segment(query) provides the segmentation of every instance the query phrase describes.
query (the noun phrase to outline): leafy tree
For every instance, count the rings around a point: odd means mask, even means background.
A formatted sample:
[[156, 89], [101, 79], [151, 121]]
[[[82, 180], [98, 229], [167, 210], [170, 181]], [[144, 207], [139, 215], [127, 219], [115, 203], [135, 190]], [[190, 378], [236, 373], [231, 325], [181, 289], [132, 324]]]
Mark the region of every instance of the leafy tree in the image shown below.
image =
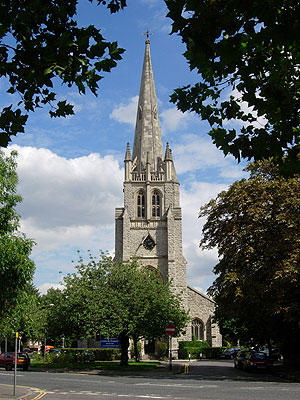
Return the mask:
[[177, 337], [184, 330], [188, 317], [181, 305], [180, 296], [173, 293], [171, 283], [162, 281], [156, 271], [139, 267], [135, 260], [130, 263], [115, 263], [108, 257], [102, 255], [99, 261], [92, 256], [86, 265], [81, 258], [77, 268], [77, 273], [69, 275], [64, 279], [66, 287], [64, 292], [70, 312], [66, 312], [70, 319], [69, 325], [76, 334], [82, 337], [94, 337], [97, 331], [107, 337], [119, 337], [121, 345], [121, 365], [128, 365], [128, 353], [129, 339], [133, 339], [137, 358], [137, 342], [144, 338], [158, 339], [164, 336], [166, 324], [171, 320], [175, 323]]
[[62, 347], [62, 342], [64, 337], [64, 343], [65, 347], [71, 347], [72, 339], [70, 339], [68, 335], [64, 333], [69, 331], [66, 326], [67, 320], [65, 317], [66, 312], [65, 297], [62, 290], [59, 289], [49, 288], [46, 295], [41, 296], [40, 301], [39, 308], [39, 312], [41, 315], [42, 320], [44, 320], [44, 328], [43, 333], [40, 337], [41, 340], [45, 338], [48, 344], [51, 344], [57, 347]]
[[[208, 217], [203, 229], [202, 248], [218, 247], [219, 261], [213, 270], [218, 276], [209, 289], [217, 304], [216, 317], [219, 323], [224, 326], [225, 321], [233, 320], [239, 324], [245, 335], [265, 344], [272, 339], [284, 343], [288, 336], [291, 345], [298, 344], [291, 350], [299, 352], [300, 326], [299, 314], [300, 310], [300, 245], [300, 183], [299, 176], [287, 179], [278, 175], [278, 169], [270, 162], [249, 163], [250, 178], [235, 182], [228, 190], [219, 194], [216, 200], [212, 200], [200, 210], [200, 217]], [[289, 337], [295, 338], [292, 342]]]
[[34, 263], [29, 257], [34, 243], [31, 239], [27, 239], [25, 235], [19, 231], [19, 216], [14, 209], [22, 199], [16, 192], [16, 188], [18, 180], [16, 169], [16, 159], [17, 153], [13, 152], [7, 157], [0, 150], [0, 318], [3, 318], [16, 304], [18, 297], [22, 292], [26, 286], [32, 279], [34, 271]]
[[211, 129], [209, 133], [217, 147], [221, 149], [225, 155], [232, 154], [236, 159], [261, 160], [271, 157], [280, 164], [284, 161], [284, 167], [281, 172], [288, 174], [299, 171], [300, 165], [300, 79], [300, 38], [298, 33], [300, 24], [300, 3], [295, 0], [260, 0], [244, 2], [237, 0], [165, 0], [169, 11], [168, 15], [173, 21], [172, 33], [180, 35], [187, 49], [184, 55], [191, 69], [201, 76], [201, 80], [195, 84], [176, 89], [171, 98], [181, 111], [194, 111], [210, 123]]
[[[49, 112], [51, 117], [65, 116], [73, 114], [73, 106], [65, 100], [58, 102], [53, 86], [58, 81], [70, 87], [75, 84], [82, 95], [88, 87], [96, 95], [98, 87], [98, 83], [103, 77], [100, 73], [112, 71], [124, 50], [117, 47], [117, 43], [105, 41], [99, 30], [95, 26], [79, 27], [75, 19], [78, 0], [0, 0], [0, 77], [5, 77], [9, 83], [8, 93], [19, 95], [18, 100], [12, 96], [12, 103], [3, 108], [0, 117], [0, 146], [7, 146], [12, 136], [24, 131], [29, 112], [46, 105], [51, 107]], [[103, 4], [113, 13], [126, 6], [126, 0], [97, 0], [98, 5]]]
[[22, 339], [23, 344], [26, 344], [27, 339], [35, 340], [41, 338], [44, 331], [45, 322], [41, 316], [39, 304], [40, 300], [39, 292], [31, 283], [27, 283], [23, 291], [18, 296], [15, 306], [8, 311], [5, 316], [0, 321], [0, 338], [13, 338], [17, 331]]

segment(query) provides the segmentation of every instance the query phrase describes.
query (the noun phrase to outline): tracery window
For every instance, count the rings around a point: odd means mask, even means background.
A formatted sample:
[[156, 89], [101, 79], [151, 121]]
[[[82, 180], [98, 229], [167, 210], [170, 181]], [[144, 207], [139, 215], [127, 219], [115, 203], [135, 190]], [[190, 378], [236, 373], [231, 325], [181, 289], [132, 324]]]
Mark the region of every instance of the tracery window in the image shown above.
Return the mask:
[[159, 280], [163, 282], [164, 280], [162, 275], [159, 269], [160, 268], [153, 267], [155, 266], [147, 265], [144, 267], [146, 271], [148, 269], [154, 272], [156, 276], [160, 279]]
[[143, 191], [139, 191], [137, 195], [137, 217], [141, 218], [145, 218], [145, 196]]
[[204, 327], [203, 322], [199, 319], [194, 319], [192, 322], [192, 337], [194, 336], [198, 341], [200, 340], [204, 340]]
[[161, 198], [159, 192], [155, 190], [152, 195], [152, 217], [160, 217], [161, 215]]

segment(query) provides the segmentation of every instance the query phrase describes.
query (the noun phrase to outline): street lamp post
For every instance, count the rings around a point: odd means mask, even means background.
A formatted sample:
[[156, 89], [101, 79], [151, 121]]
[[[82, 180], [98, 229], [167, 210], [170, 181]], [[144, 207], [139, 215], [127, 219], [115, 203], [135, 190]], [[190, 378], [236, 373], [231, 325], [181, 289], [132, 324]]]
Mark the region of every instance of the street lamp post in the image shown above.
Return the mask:
[[[45, 334], [44, 341], [44, 345], [43, 343], [42, 348], [43, 358], [45, 358], [46, 352], [46, 336]], [[54, 305], [55, 304], [51, 303], [48, 305], [46, 304], [42, 309], [47, 310], [47, 307], [50, 306], [48, 307], [53, 307]], [[48, 311], [46, 311], [47, 313], [48, 315]]]

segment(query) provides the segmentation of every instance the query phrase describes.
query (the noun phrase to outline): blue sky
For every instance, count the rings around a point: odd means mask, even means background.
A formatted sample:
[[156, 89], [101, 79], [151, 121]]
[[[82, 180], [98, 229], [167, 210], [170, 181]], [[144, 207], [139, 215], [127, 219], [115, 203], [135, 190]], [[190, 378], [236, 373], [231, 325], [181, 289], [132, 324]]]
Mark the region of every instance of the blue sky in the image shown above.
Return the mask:
[[[182, 114], [168, 101], [173, 89], [195, 81], [197, 76], [191, 72], [182, 54], [185, 49], [178, 36], [170, 35], [172, 21], [166, 18], [167, 10], [162, 0], [128, 0], [128, 7], [113, 16], [104, 8], [91, 4], [86, 0], [81, 0], [77, 18], [82, 25], [93, 24], [101, 29], [103, 36], [110, 41], [115, 41], [126, 50], [118, 66], [101, 81], [98, 98], [90, 93], [80, 96], [74, 88], [57, 87], [59, 98], [69, 100], [75, 104], [75, 115], [64, 119], [51, 119], [46, 108], [30, 115], [25, 134], [21, 134], [16, 137], [7, 151], [13, 148], [18, 150], [19, 193], [23, 196], [23, 202], [18, 208], [21, 218], [21, 230], [37, 242], [32, 254], [36, 267], [34, 283], [44, 293], [48, 287], [58, 285], [63, 275], [73, 271], [72, 259], [76, 261], [78, 249], [84, 252], [89, 249], [96, 255], [99, 249], [114, 252], [114, 209], [123, 205], [123, 162], [127, 142], [133, 143], [136, 108], [142, 69], [145, 37], [142, 33], [149, 29], [151, 33], [151, 52], [164, 146], [167, 141], [172, 149], [175, 166], [181, 186], [181, 203], [183, 218], [183, 250], [188, 263], [188, 284], [204, 292], [214, 279], [212, 269], [217, 261], [217, 251], [200, 251], [199, 246], [203, 221], [197, 217], [200, 206], [204, 204], [234, 181], [245, 176], [241, 165], [215, 148], [207, 134], [209, 126], [193, 114]], [[0, 82], [0, 107], [7, 105], [6, 84], [3, 78]]]

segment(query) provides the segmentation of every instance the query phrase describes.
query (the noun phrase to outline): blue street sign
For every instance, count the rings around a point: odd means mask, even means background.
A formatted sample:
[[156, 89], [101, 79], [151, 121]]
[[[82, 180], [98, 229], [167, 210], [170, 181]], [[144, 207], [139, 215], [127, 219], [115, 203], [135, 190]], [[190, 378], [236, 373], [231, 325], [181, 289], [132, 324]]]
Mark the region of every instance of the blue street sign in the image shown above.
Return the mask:
[[100, 343], [100, 348], [120, 348], [120, 344], [118, 339], [116, 338], [111, 338], [109, 339], [105, 338], [101, 338]]

